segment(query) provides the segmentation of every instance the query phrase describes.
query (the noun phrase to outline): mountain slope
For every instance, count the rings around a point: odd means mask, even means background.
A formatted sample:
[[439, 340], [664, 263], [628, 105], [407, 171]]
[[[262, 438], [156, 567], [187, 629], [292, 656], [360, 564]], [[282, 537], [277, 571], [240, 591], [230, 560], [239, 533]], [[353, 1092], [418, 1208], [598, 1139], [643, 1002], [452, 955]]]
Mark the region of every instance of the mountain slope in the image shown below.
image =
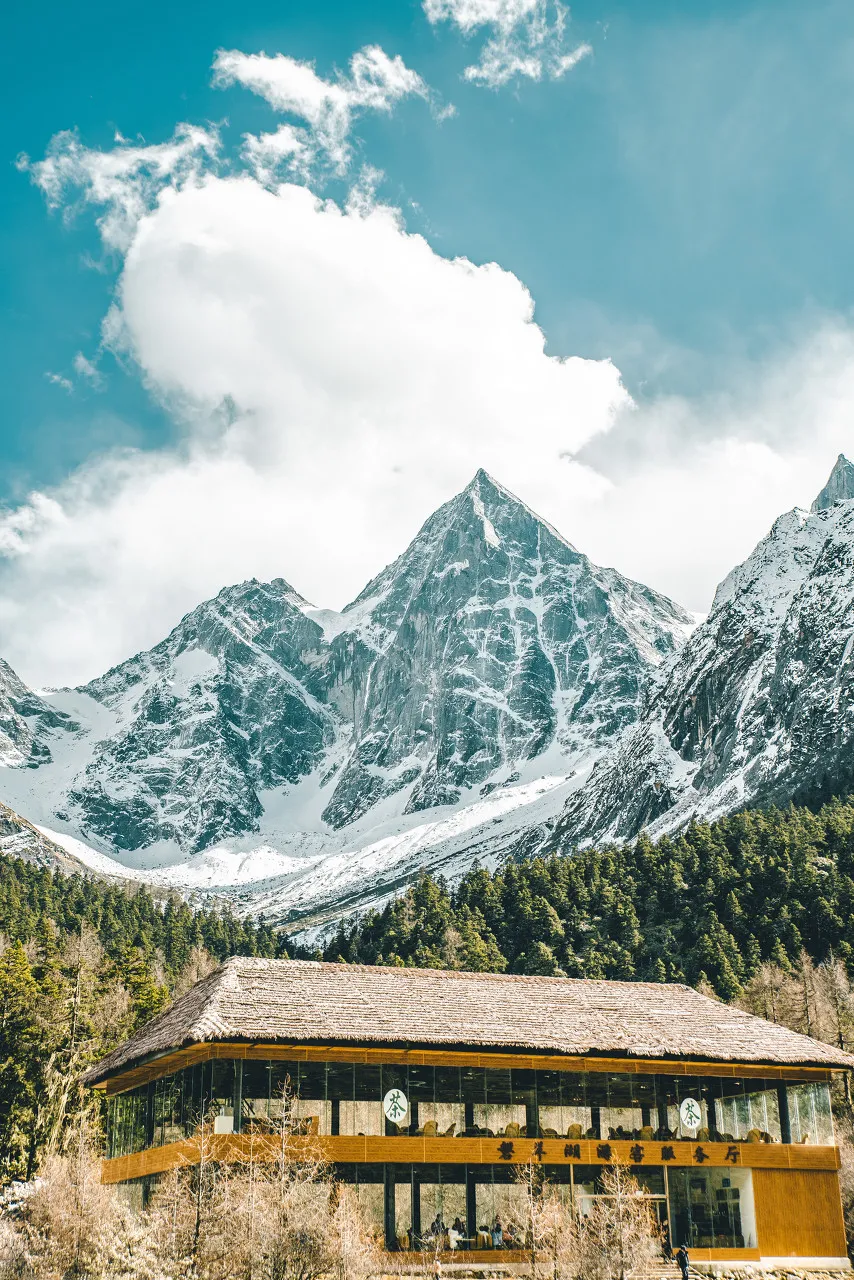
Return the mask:
[[251, 582], [225, 590], [190, 613], [160, 645], [112, 670], [80, 691], [115, 715], [116, 727], [66, 794], [70, 813], [86, 828], [119, 849], [136, 849], [172, 839], [182, 848], [201, 849], [223, 837], [257, 829], [262, 810], [260, 790], [295, 782], [314, 768], [336, 737], [336, 718], [323, 703], [322, 667], [326, 658], [322, 629], [303, 612], [306, 604], [283, 579], [266, 584]]
[[554, 844], [565, 846], [580, 840], [633, 836], [644, 825], [673, 826], [695, 814], [706, 818], [757, 802], [784, 803], [803, 794], [844, 789], [854, 783], [854, 670], [850, 662], [854, 640], [854, 503], [847, 497], [854, 468], [841, 456], [810, 514], [797, 509], [779, 518], [748, 559], [720, 584], [711, 612], [681, 651], [652, 680], [645, 709], [636, 726], [594, 770], [587, 784], [570, 798], [555, 832]]
[[598, 568], [504, 488], [481, 471], [466, 489], [433, 514], [402, 556], [380, 574], [341, 614], [313, 608], [282, 579], [231, 586], [187, 615], [166, 639], [81, 689], [40, 694], [38, 716], [25, 711], [26, 689], [15, 687], [17, 752], [0, 775], [0, 796], [97, 870], [106, 855], [150, 880], [205, 893], [232, 886], [245, 899], [259, 894], [275, 916], [331, 909], [342, 893], [354, 902], [384, 895], [426, 863], [456, 874], [475, 856], [497, 856], [508, 848], [544, 839], [567, 794], [637, 716], [649, 672], [683, 642], [692, 620], [678, 605], [611, 570]]
[[47, 730], [71, 724], [40, 697], [28, 689], [8, 664], [0, 658], [0, 766], [12, 767], [24, 765], [35, 767], [50, 761], [50, 752], [41, 735]]
[[332, 641], [333, 696], [353, 719], [354, 747], [323, 816], [334, 826], [344, 825], [390, 795], [404, 792], [406, 814], [457, 802], [465, 790], [515, 781], [521, 765], [550, 749], [566, 773], [610, 743], [635, 717], [647, 672], [680, 643], [692, 619], [674, 603], [611, 570], [599, 569], [482, 470], [463, 492], [439, 509], [427, 522], [405, 553], [370, 583], [343, 614], [344, 630]]

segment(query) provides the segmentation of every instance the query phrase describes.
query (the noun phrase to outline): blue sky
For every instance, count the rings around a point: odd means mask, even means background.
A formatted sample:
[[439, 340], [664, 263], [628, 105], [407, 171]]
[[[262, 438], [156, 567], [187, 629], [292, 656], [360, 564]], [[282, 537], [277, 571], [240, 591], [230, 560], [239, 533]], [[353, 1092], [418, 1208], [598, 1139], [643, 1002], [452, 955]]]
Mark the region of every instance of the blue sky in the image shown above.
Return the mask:
[[[795, 476], [821, 477], [833, 459], [818, 450], [804, 463], [809, 413], [833, 411], [845, 426], [852, 269], [851, 209], [854, 192], [854, 7], [834, 0], [812, 4], [585, 0], [573, 6], [564, 45], [590, 44], [592, 52], [559, 79], [514, 77], [495, 89], [462, 78], [489, 34], [485, 28], [466, 36], [449, 21], [430, 23], [417, 0], [234, 4], [148, 1], [116, 9], [102, 4], [17, 6], [7, 21], [3, 76], [7, 107], [0, 116], [3, 405], [0, 430], [0, 499], [20, 526], [32, 489], [51, 498], [84, 465], [129, 445], [152, 455], [187, 444], [187, 415], [176, 407], [175, 387], [140, 356], [141, 346], [99, 349], [104, 321], [126, 261], [99, 238], [92, 209], [77, 209], [71, 195], [54, 211], [15, 157], [42, 159], [57, 132], [74, 128], [85, 148], [110, 150], [116, 131], [135, 143], [164, 143], [179, 122], [219, 126], [228, 173], [238, 173], [241, 135], [273, 129], [283, 117], [240, 83], [224, 89], [212, 84], [211, 65], [218, 48], [313, 60], [319, 77], [330, 78], [367, 44], [399, 56], [431, 89], [430, 105], [415, 94], [353, 122], [353, 159], [345, 173], [305, 178], [316, 192], [343, 202], [363, 163], [383, 171], [375, 199], [399, 209], [409, 232], [422, 232], [437, 257], [498, 264], [529, 288], [550, 355], [612, 358], [639, 410], [607, 431], [581, 432], [568, 449], [611, 485], [658, 464], [663, 484], [694, 464], [682, 455], [691, 444], [738, 441], [760, 476], [770, 466], [768, 503], [714, 554], [704, 554], [696, 593], [668, 558], [634, 551], [607, 534], [614, 512], [578, 516], [592, 550], [702, 609], [730, 554], [745, 553], [783, 500], [810, 500], [795, 492]], [[799, 369], [816, 392], [795, 423], [776, 419], [787, 369]], [[574, 480], [548, 512], [571, 539], [583, 541], [571, 518], [589, 499]], [[366, 542], [363, 578], [376, 570], [369, 555], [394, 552], [407, 525], [390, 518], [388, 541]], [[0, 653], [14, 647], [21, 613], [0, 603]], [[170, 608], [191, 604], [215, 579], [214, 569], [170, 596]], [[77, 352], [99, 365], [96, 384], [73, 370]], [[25, 590], [18, 545], [9, 592]], [[130, 629], [115, 637], [115, 646], [156, 637]], [[427, 515], [428, 495], [419, 493], [412, 512]], [[285, 538], [279, 553], [286, 576], [291, 550]], [[845, 442], [831, 431], [821, 449]], [[254, 568], [251, 547], [237, 567]]]

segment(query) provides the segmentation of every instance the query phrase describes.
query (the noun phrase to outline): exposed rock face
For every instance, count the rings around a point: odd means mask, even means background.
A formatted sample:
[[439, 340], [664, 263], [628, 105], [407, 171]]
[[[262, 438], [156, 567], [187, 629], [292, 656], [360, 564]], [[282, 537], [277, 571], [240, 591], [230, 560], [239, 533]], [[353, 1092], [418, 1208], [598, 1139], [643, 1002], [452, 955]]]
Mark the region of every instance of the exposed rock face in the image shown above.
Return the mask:
[[826, 484], [812, 504], [810, 512], [814, 513], [828, 509], [838, 502], [854, 498], [854, 466], [844, 455], [840, 454]]
[[86, 866], [71, 856], [61, 847], [38, 830], [35, 826], [0, 802], [0, 854], [19, 859], [53, 870], [58, 870], [66, 874], [90, 872]]
[[457, 802], [466, 789], [507, 782], [522, 763], [555, 746], [569, 766], [608, 745], [635, 718], [646, 673], [676, 647], [691, 619], [673, 602], [611, 570], [601, 570], [482, 471], [467, 489], [436, 511], [405, 553], [369, 584], [343, 615], [348, 628], [333, 640], [333, 696], [353, 715], [355, 746], [323, 816], [335, 827], [352, 820], [382, 799], [404, 791], [406, 813]]
[[[372, 581], [341, 616], [314, 609], [283, 580], [230, 587], [189, 614], [160, 645], [125, 662], [81, 690], [57, 693], [54, 704], [75, 709], [76, 721], [47, 707], [54, 719], [31, 731], [22, 711], [12, 726], [34, 762], [58, 756], [43, 778], [40, 821], [53, 820], [112, 851], [200, 851], [223, 839], [271, 827], [265, 810], [272, 803], [278, 831], [297, 832], [307, 813], [315, 833], [471, 801], [518, 778], [534, 760], [538, 772], [565, 775], [591, 764], [637, 716], [647, 674], [681, 643], [692, 619], [673, 602], [609, 569], [600, 569], [482, 471], [465, 490], [433, 514], [404, 554]], [[31, 696], [21, 685], [16, 703]]]
[[330, 709], [323, 705], [323, 666], [327, 658], [321, 628], [304, 613], [306, 603], [282, 578], [265, 585], [254, 581], [226, 589], [191, 612], [159, 646], [115, 668], [81, 690], [113, 712], [117, 725], [73, 784], [66, 798], [87, 831], [93, 831], [118, 849], [137, 849], [161, 840], [175, 840], [182, 848], [199, 849], [224, 836], [255, 829], [262, 812], [258, 791], [296, 781], [311, 771], [335, 739], [336, 725]]
[[643, 825], [673, 826], [693, 815], [711, 817], [757, 801], [781, 803], [846, 789], [854, 782], [854, 524], [854, 501], [831, 497], [842, 492], [854, 470], [843, 457], [809, 515], [797, 509], [779, 518], [752, 555], [719, 586], [711, 612], [679, 654], [665, 664], [651, 684], [646, 706], [636, 726], [594, 770], [586, 786], [569, 799], [553, 841], [560, 846], [608, 836], [634, 836]]
[[16, 766], [24, 764], [34, 767], [50, 761], [50, 751], [39, 736], [39, 731], [66, 724], [66, 718], [57, 713], [48, 703], [28, 689], [8, 664], [0, 658], [0, 766]]

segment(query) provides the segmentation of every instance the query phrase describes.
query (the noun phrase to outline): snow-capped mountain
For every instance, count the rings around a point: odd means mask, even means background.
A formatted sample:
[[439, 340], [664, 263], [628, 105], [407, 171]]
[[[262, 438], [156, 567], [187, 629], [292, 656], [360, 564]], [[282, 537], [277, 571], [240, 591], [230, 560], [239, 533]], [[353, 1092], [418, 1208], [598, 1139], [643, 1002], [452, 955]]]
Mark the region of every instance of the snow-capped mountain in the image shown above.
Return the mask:
[[787, 803], [790, 799], [845, 790], [854, 783], [854, 505], [854, 467], [841, 455], [810, 513], [796, 509], [780, 517], [746, 561], [731, 572], [717, 590], [712, 610], [679, 653], [663, 665], [651, 682], [646, 705], [638, 722], [594, 769], [585, 786], [570, 797], [552, 838], [554, 847], [570, 847], [576, 841], [635, 835], [645, 825], [657, 830], [675, 827], [692, 816], [713, 817], [758, 802]]
[[427, 522], [405, 553], [370, 583], [343, 614], [344, 629], [332, 641], [330, 695], [353, 726], [353, 747], [323, 815], [335, 827], [348, 823], [385, 798], [400, 794], [404, 814], [459, 802], [465, 791], [516, 781], [521, 766], [549, 750], [565, 773], [603, 749], [635, 718], [645, 677], [684, 637], [691, 618], [669, 600], [611, 570], [598, 568], [482, 470], [463, 492], [439, 509]]
[[32, 768], [50, 761], [50, 752], [43, 738], [44, 732], [66, 724], [65, 718], [38, 696], [28, 689], [8, 664], [0, 658], [0, 766], [12, 767], [26, 765]]
[[0, 677], [0, 796], [75, 856], [119, 873], [207, 892], [226, 885], [279, 918], [385, 895], [426, 865], [446, 870], [517, 847], [541, 842], [568, 794], [637, 717], [649, 672], [683, 643], [693, 619], [675, 603], [609, 569], [598, 568], [485, 472], [479, 472], [469, 486], [432, 516], [403, 555], [374, 579], [342, 614], [313, 608], [282, 579], [231, 586], [190, 613], [163, 642], [80, 689], [32, 695], [6, 667]]

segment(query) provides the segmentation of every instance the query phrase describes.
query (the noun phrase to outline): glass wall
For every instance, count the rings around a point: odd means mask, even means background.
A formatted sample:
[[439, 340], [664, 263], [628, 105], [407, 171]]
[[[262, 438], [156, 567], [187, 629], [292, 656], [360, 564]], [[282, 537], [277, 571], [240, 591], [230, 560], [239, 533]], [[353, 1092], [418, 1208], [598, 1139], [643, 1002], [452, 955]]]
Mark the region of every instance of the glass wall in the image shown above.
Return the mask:
[[[526, 1194], [511, 1165], [413, 1164], [365, 1165], [336, 1165], [335, 1177], [355, 1187], [368, 1221], [391, 1249], [435, 1252], [526, 1248], [527, 1240]], [[570, 1205], [574, 1203], [580, 1213], [589, 1213], [595, 1197], [601, 1194], [601, 1166], [544, 1166], [543, 1175]], [[664, 1169], [633, 1170], [650, 1208], [650, 1218], [664, 1225], [668, 1222]]]
[[699, 1248], [756, 1248], [756, 1234], [751, 1170], [747, 1169], [667, 1169], [669, 1195], [671, 1240], [674, 1248], [683, 1244]]
[[788, 1086], [788, 1103], [791, 1131], [791, 1141], [795, 1143], [827, 1145], [833, 1145], [834, 1137], [829, 1088], [825, 1083], [811, 1083]]
[[[274, 1131], [280, 1121], [285, 1093], [292, 1093], [299, 1132], [326, 1135], [416, 1135], [428, 1137], [559, 1137], [603, 1140], [833, 1143], [829, 1088], [824, 1081], [785, 1085], [770, 1079], [622, 1073], [585, 1073], [509, 1068], [218, 1060], [194, 1066], [111, 1099], [109, 1106], [109, 1154], [120, 1155], [172, 1142], [195, 1132], [202, 1116], [214, 1113], [216, 1131]], [[384, 1119], [382, 1100], [392, 1087], [401, 1091], [409, 1108], [396, 1124]]]

